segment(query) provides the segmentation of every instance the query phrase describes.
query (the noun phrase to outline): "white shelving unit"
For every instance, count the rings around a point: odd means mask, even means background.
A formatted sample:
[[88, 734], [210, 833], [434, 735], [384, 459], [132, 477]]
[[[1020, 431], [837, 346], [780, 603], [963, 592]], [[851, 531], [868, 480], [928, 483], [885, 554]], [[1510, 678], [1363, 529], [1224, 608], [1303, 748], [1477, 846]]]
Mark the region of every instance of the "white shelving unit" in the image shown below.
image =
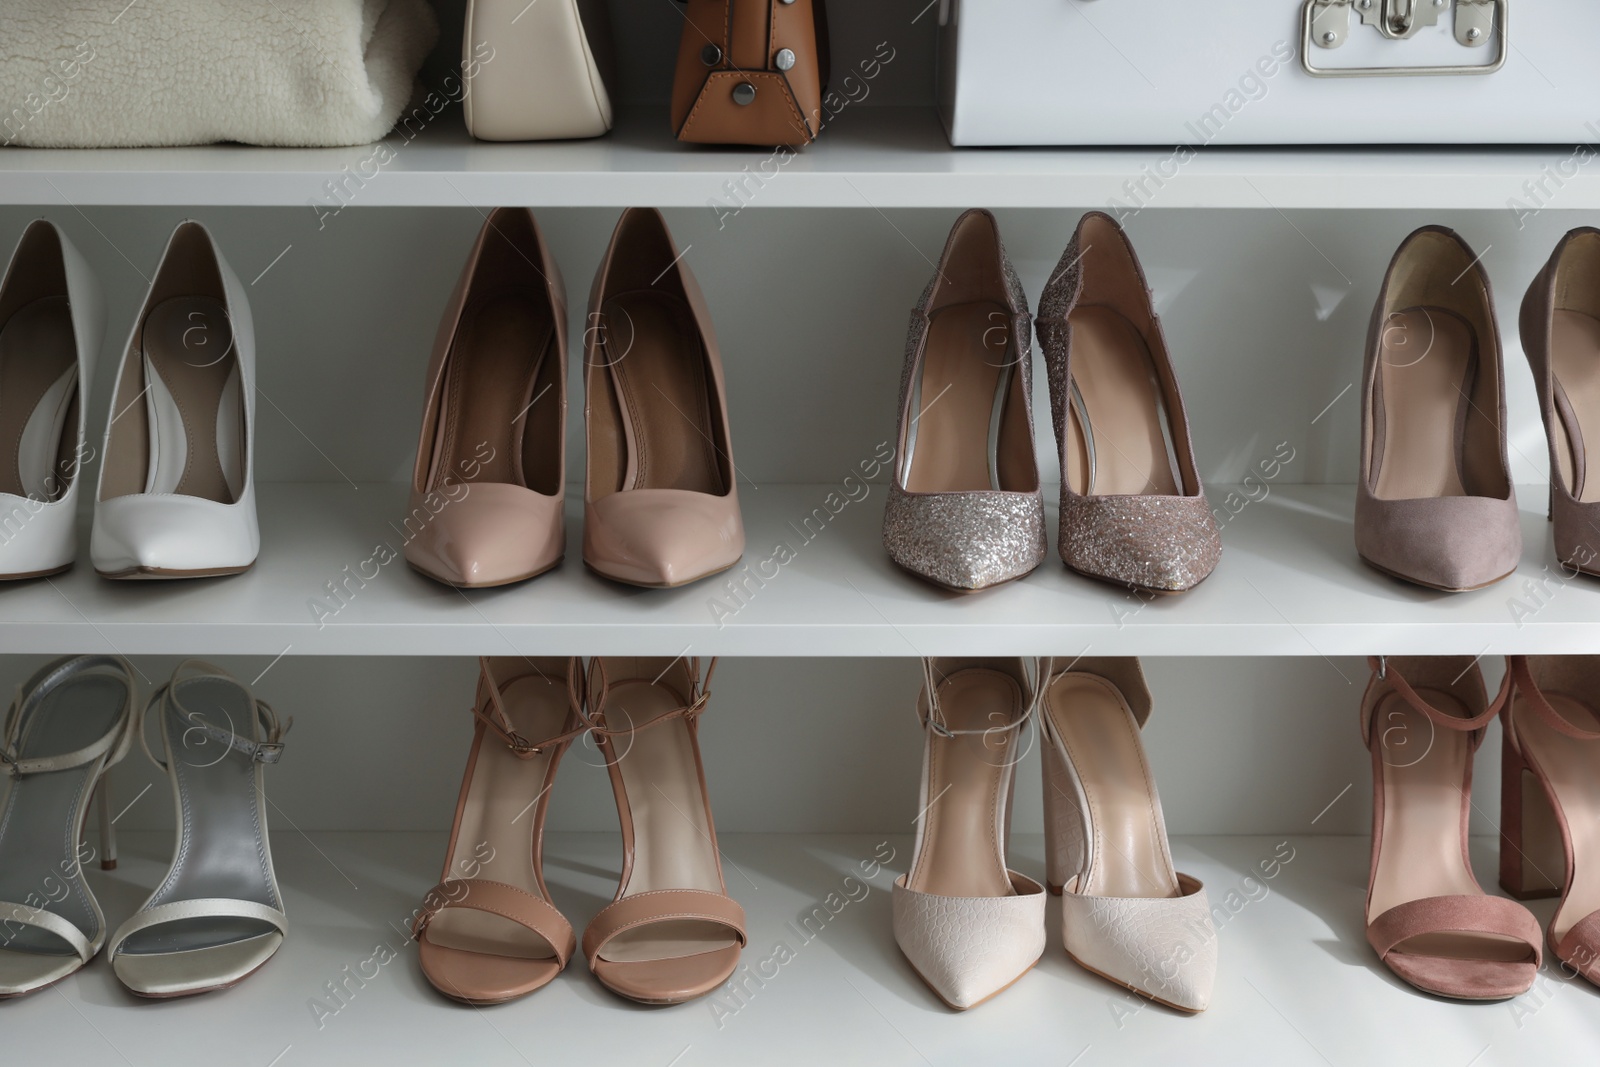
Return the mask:
[[207, 206], [324, 206], [449, 207], [528, 203], [543, 207], [624, 207], [643, 202], [663, 207], [703, 207], [708, 202], [776, 208], [1065, 208], [1103, 205], [1111, 201], [1166, 208], [1504, 210], [1514, 197], [1531, 207], [1551, 200], [1563, 210], [1600, 209], [1600, 173], [1580, 170], [1536, 199], [1523, 187], [1569, 157], [1572, 149], [1528, 148], [1384, 150], [1204, 148], [1181, 167], [1171, 163], [1172, 149], [999, 149], [951, 151], [939, 119], [931, 107], [864, 107], [844, 110], [816, 143], [802, 151], [686, 150], [672, 138], [658, 107], [625, 109], [612, 135], [597, 141], [533, 144], [492, 144], [472, 141], [453, 109], [408, 139], [396, 133], [380, 155], [371, 147], [328, 149], [266, 149], [243, 146], [73, 152], [15, 150], [0, 177], [0, 196], [5, 203], [86, 206], [130, 203]]
[[[442, 1001], [421, 978], [405, 925], [435, 873], [415, 858], [442, 854], [442, 834], [341, 834], [281, 836], [277, 847], [294, 931], [277, 957], [246, 984], [199, 1004], [148, 1004], [127, 995], [101, 963], [57, 988], [6, 1006], [7, 1034], [46, 1034], [63, 1062], [144, 1064], [195, 1062], [314, 1067], [359, 1063], [471, 1063], [494, 1067], [549, 1063], [754, 1064], [799, 1067], [830, 1063], [925, 1067], [929, 1064], [1273, 1063], [1289, 1067], [1376, 1063], [1505, 1064], [1563, 1062], [1595, 1041], [1594, 994], [1582, 981], [1552, 977], [1518, 1002], [1472, 1006], [1421, 997], [1388, 975], [1366, 947], [1359, 919], [1365, 839], [1301, 835], [1179, 838], [1172, 842], [1176, 866], [1204, 880], [1218, 905], [1234, 894], [1217, 926], [1222, 965], [1213, 1008], [1195, 1018], [1141, 1003], [1067, 959], [1052, 908], [1044, 959], [1010, 991], [972, 1013], [956, 1014], [937, 1006], [900, 958], [891, 933], [890, 887], [910, 861], [908, 835], [726, 835], [722, 841], [732, 890], [748, 911], [751, 939], [734, 989], [673, 1010], [617, 1002], [575, 962], [549, 988], [516, 1004], [476, 1010]], [[604, 872], [616, 863], [614, 834], [558, 836], [547, 871], [553, 897], [578, 928], [611, 896]], [[94, 879], [110, 907], [131, 910], [164, 868], [165, 838], [144, 834], [118, 872]], [[1016, 867], [1041, 874], [1043, 838], [1032, 834], [1013, 840]], [[1476, 866], [1487, 883], [1494, 867], [1492, 841], [1474, 841]], [[1260, 864], [1285, 856], [1272, 879], [1262, 878]]]
[[[69, 575], [0, 588], [0, 692], [54, 654], [116, 650], [156, 681], [184, 655], [215, 657], [299, 722], [270, 780], [274, 846], [294, 932], [277, 960], [237, 990], [183, 1002], [143, 1003], [123, 993], [102, 960], [54, 990], [0, 1006], [7, 1062], [245, 1065], [637, 1062], [647, 1065], [1249, 1062], [1472, 1067], [1557, 1060], [1600, 1045], [1593, 990], [1551, 968], [1533, 992], [1507, 1005], [1461, 1005], [1420, 996], [1388, 976], [1363, 939], [1368, 770], [1353, 719], [1369, 653], [1478, 656], [1494, 682], [1501, 653], [1600, 654], [1600, 581], [1559, 574], [1543, 515], [1544, 442], [1514, 334], [1520, 292], [1561, 232], [1600, 213], [1600, 172], [1585, 167], [1524, 217], [1512, 203], [1572, 149], [1207, 149], [1158, 184], [1149, 181], [1171, 150], [949, 150], [932, 107], [933, 22], [926, 4], [834, 4], [836, 62], [890, 39], [901, 58], [810, 147], [762, 172], [770, 152], [677, 146], [661, 113], [678, 8], [662, 0], [619, 18], [624, 108], [609, 138], [565, 144], [476, 144], [449, 110], [373, 170], [374, 147], [292, 151], [230, 146], [157, 150], [0, 152], [0, 241], [38, 214], [61, 221], [101, 274], [112, 315], [100, 367], [114, 366], [149, 268], [173, 222], [190, 213], [211, 224], [249, 291], [261, 347], [258, 449], [263, 555], [253, 572], [224, 580], [170, 583], [101, 582], [83, 558]], [[599, 580], [580, 565], [581, 505], [569, 500], [567, 561], [559, 571], [510, 589], [458, 593], [374, 556], [399, 549], [423, 368], [438, 316], [483, 209], [505, 203], [535, 206], [575, 298], [583, 293], [618, 206], [662, 205], [711, 302], [725, 359], [749, 550], [740, 571], [676, 591], [631, 590]], [[1035, 575], [979, 596], [946, 595], [895, 570], [879, 542], [884, 477], [834, 515], [827, 495], [891, 434], [906, 317], [957, 208], [992, 206], [1031, 294], [1050, 273], [1080, 208], [1137, 208], [1129, 220], [1174, 349], [1212, 506], [1226, 515], [1222, 566], [1193, 593], [1150, 601], [1067, 572], [1053, 551]], [[746, 963], [754, 971], [886, 840], [897, 857], [775, 976], [679, 1009], [644, 1009], [605, 994], [577, 961], [551, 989], [502, 1009], [472, 1010], [434, 996], [418, 973], [402, 928], [437, 872], [470, 729], [471, 655], [726, 655], [702, 738], [731, 886], [753, 920]], [[1045, 961], [1005, 996], [962, 1016], [938, 1005], [896, 951], [888, 887], [909, 862], [921, 739], [911, 721], [915, 654], [1081, 655], [1147, 656], [1157, 707], [1146, 737], [1178, 860], [1225, 910], [1215, 1006], [1195, 1019], [1138, 1004], [1064, 958], [1054, 909]], [[1359, 563], [1351, 535], [1361, 337], [1384, 264], [1407, 230], [1433, 220], [1457, 226], [1474, 242], [1497, 285], [1525, 553], [1515, 576], [1482, 592], [1447, 596], [1395, 583]], [[563, 766], [547, 850], [555, 899], [579, 930], [614, 888], [619, 846], [605, 776], [594, 767]], [[165, 867], [171, 806], [137, 755], [119, 773], [126, 857], [119, 872], [90, 875], [113, 924], [134, 910]], [[1029, 755], [1017, 788], [1013, 867], [1042, 873], [1037, 771]], [[1492, 835], [1497, 818], [1497, 738], [1478, 754], [1473, 832]], [[1298, 457], [1265, 491], [1233, 487], [1283, 440]], [[1036, 437], [1044, 483], [1057, 478], [1042, 370], [1035, 370]], [[569, 390], [568, 483], [582, 477], [581, 387]], [[1278, 880], [1250, 881], [1283, 841], [1297, 855]], [[1472, 844], [1482, 884], [1493, 886], [1496, 841]], [[372, 978], [349, 980], [381, 944], [399, 950]], [[89, 403], [92, 436], [109, 400], [103, 372]], [[461, 0], [441, 0], [442, 21], [459, 20]], [[764, 567], [782, 543], [793, 561]], [[433, 65], [449, 67], [449, 33]]]
[[[1524, 510], [1524, 559], [1516, 574], [1491, 589], [1455, 596], [1406, 587], [1360, 563], [1351, 532], [1354, 492], [1351, 486], [1210, 487], [1212, 507], [1224, 517], [1225, 562], [1201, 587], [1179, 598], [1144, 595], [1072, 574], [1052, 553], [1034, 575], [981, 596], [940, 593], [894, 567], [881, 547], [881, 486], [831, 512], [846, 499], [831, 486], [768, 486], [742, 495], [749, 547], [742, 563], [722, 576], [680, 589], [641, 591], [599, 579], [580, 564], [582, 504], [569, 501], [567, 560], [558, 571], [529, 583], [497, 590], [455, 591], [411, 572], [400, 554], [406, 535], [404, 486], [263, 485], [260, 496], [266, 554], [250, 573], [221, 581], [149, 585], [105, 582], [82, 564], [70, 574], [5, 592], [0, 642], [9, 651], [41, 654], [114, 648], [129, 656], [184, 651], [197, 655], [651, 655], [840, 657], [978, 654], [1231, 656], [1246, 648], [1255, 656], [1581, 653], [1593, 649], [1600, 584], [1568, 576], [1556, 562], [1543, 515]], [[1524, 486], [1521, 500], [1537, 499], [1537, 487]]]

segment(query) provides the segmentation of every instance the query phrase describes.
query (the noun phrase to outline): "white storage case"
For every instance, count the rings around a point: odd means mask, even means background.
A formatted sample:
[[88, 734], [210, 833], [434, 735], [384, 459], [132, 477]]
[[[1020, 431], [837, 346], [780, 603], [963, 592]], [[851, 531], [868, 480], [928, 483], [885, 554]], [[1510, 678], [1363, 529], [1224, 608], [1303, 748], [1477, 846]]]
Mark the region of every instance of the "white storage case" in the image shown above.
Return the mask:
[[1600, 3], [1595, 0], [940, 0], [940, 109], [953, 145], [1468, 144], [1574, 144], [1600, 142]]

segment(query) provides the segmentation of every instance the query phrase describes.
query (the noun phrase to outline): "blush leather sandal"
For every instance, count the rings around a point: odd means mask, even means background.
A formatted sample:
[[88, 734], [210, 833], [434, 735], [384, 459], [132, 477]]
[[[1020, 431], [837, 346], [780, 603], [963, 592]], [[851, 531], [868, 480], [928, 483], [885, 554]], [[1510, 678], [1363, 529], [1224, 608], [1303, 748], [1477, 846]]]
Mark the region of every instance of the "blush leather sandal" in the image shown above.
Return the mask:
[[892, 902], [895, 939], [916, 973], [946, 1005], [959, 1011], [975, 1007], [1012, 985], [1037, 963], [1045, 948], [1044, 889], [1039, 883], [1007, 868], [1005, 859], [1015, 765], [1022, 758], [1021, 729], [1032, 715], [1037, 688], [1035, 662], [1016, 658], [942, 658], [922, 660], [925, 682], [918, 699], [918, 714], [926, 733], [916, 839], [910, 871], [893, 883]]
[[1186, 413], [1167, 344], [1140, 262], [1124, 230], [1108, 214], [1091, 212], [1083, 216], [1039, 302], [1038, 331], [1047, 362], [1053, 422], [1062, 468], [1059, 551], [1068, 567], [1088, 576], [1155, 593], [1177, 593], [1199, 584], [1216, 568], [1222, 549], [1220, 535], [1197, 472]]
[[0, 773], [11, 781], [0, 815], [0, 998], [15, 997], [47, 987], [85, 966], [104, 945], [107, 930], [104, 916], [83, 874], [84, 865], [94, 853], [81, 842], [92, 795], [97, 803], [102, 869], [116, 867], [115, 841], [109, 799], [108, 772], [129, 750], [136, 720], [136, 685], [126, 661], [111, 656], [82, 656], [57, 659], [34, 674], [20, 689], [6, 719], [0, 745]]
[[158, 579], [228, 575], [249, 569], [258, 555], [259, 539], [253, 472], [256, 349], [246, 292], [205, 227], [189, 219], [174, 229], [123, 353], [109, 410], [91, 540], [91, 555], [96, 571], [109, 579]]
[[898, 458], [885, 509], [883, 540], [890, 559], [910, 573], [947, 589], [968, 593], [1023, 577], [1037, 567], [1046, 553], [1043, 505], [1033, 441], [1031, 327], [1027, 298], [1004, 250], [993, 214], [976, 208], [961, 215], [952, 228], [934, 276], [912, 312], [898, 407]]
[[449, 301], [434, 345], [408, 512], [402, 523], [405, 559], [416, 571], [445, 584], [465, 588], [493, 587], [527, 580], [558, 566], [565, 551], [566, 304], [562, 276], [529, 209], [500, 207], [486, 219]]
[[1401, 979], [1423, 992], [1463, 1000], [1501, 1000], [1530, 989], [1541, 962], [1539, 923], [1527, 909], [1507, 899], [1485, 894], [1472, 872], [1467, 844], [1473, 755], [1508, 697], [1510, 673], [1493, 703], [1487, 700], [1481, 674], [1472, 656], [1369, 658], [1372, 673], [1361, 706], [1362, 737], [1372, 755], [1374, 793], [1371, 868], [1365, 915], [1368, 941], [1385, 965]]
[[1600, 986], [1600, 811], [1600, 656], [1518, 656], [1507, 659], [1513, 694], [1502, 710], [1503, 746], [1500, 884], [1517, 899], [1561, 897], [1546, 934], [1547, 947], [1569, 970]]
[[40, 219], [26, 227], [0, 283], [0, 440], [7, 442], [0, 469], [0, 580], [31, 578], [64, 571], [72, 566], [77, 550], [76, 523], [79, 472], [87, 457], [84, 443], [85, 405], [104, 330], [105, 306], [93, 272], [66, 236], [50, 223]]
[[[162, 883], [113, 936], [107, 951], [115, 975], [133, 993], [148, 998], [172, 998], [229, 988], [253, 974], [279, 950], [289, 928], [272, 863], [263, 782], [264, 767], [279, 762], [289, 722], [281, 722], [272, 708], [221, 669], [199, 661], [184, 661], [148, 701], [138, 735], [148, 757], [168, 774], [179, 816], [172, 862]], [[153, 718], [160, 734], [164, 759], [153, 754], [143, 727]]]
[[1574, 570], [1600, 576], [1600, 477], [1587, 468], [1587, 444], [1600, 440], [1600, 229], [1582, 226], [1565, 235], [1527, 291], [1520, 310], [1520, 337], [1535, 383], [1550, 454], [1550, 516], [1557, 559]]
[[1218, 956], [1217, 937], [1203, 884], [1173, 867], [1161, 806], [1141, 740], [1141, 730], [1151, 711], [1152, 699], [1137, 658], [1080, 657], [1060, 669], [1047, 662], [1040, 701], [1045, 803], [1047, 887], [1062, 896], [1063, 936], [1068, 955], [1086, 969], [1159, 1004], [1189, 1013], [1204, 1011], [1211, 1001]]
[[697, 658], [592, 658], [585, 713], [612, 780], [623, 839], [623, 867], [615, 899], [590, 919], [581, 944], [591, 972], [609, 991], [646, 1004], [677, 1004], [713, 992], [735, 972], [746, 939], [744, 910], [726, 892], [697, 737], [698, 721], [707, 704], [716, 663], [713, 659], [702, 682]]
[[630, 208], [621, 215], [594, 281], [585, 336], [585, 396], [586, 460], [584, 560], [589, 569], [612, 580], [643, 587], [672, 587], [692, 582], [732, 567], [744, 553], [745, 537], [736, 488], [722, 368], [709, 311], [696, 279], [676, 248], [661, 213], [653, 209]]
[[483, 657], [473, 711], [476, 724], [440, 883], [428, 892], [413, 925], [423, 975], [443, 995], [471, 1005], [499, 1004], [523, 997], [547, 985], [563, 970], [577, 946], [571, 925], [553, 905], [543, 874], [543, 828], [558, 764], [571, 741], [586, 729], [579, 715], [584, 680], [581, 661], [575, 658]]
[[1521, 537], [1517, 506], [1508, 470], [1503, 375], [1499, 336], [1488, 278], [1475, 254], [1454, 231], [1431, 225], [1415, 231], [1401, 244], [1390, 264], [1370, 323], [1363, 375], [1361, 467], [1358, 473], [1354, 531], [1358, 555], [1373, 568], [1394, 577], [1443, 592], [1481, 588], [1511, 574], [1521, 558]]

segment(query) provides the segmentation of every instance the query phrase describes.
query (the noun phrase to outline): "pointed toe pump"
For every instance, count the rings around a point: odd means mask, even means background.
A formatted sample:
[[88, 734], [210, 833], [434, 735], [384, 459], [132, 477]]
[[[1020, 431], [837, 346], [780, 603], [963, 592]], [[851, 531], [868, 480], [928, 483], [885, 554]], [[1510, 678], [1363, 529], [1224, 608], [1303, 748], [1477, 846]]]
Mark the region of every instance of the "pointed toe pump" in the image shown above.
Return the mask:
[[958, 1011], [976, 1007], [1013, 984], [1037, 963], [1045, 948], [1044, 889], [1040, 884], [1006, 867], [1014, 767], [1022, 756], [1022, 728], [1033, 712], [1037, 681], [1029, 673], [1036, 664], [1020, 659], [923, 659], [925, 683], [918, 699], [918, 713], [926, 733], [918, 825], [911, 870], [894, 883], [892, 902], [895, 939], [916, 973], [947, 1006]]
[[1187, 416], [1168, 348], [1141, 266], [1126, 233], [1111, 216], [1093, 211], [1082, 218], [1039, 302], [1038, 332], [1047, 361], [1053, 421], [1062, 470], [1059, 551], [1068, 567], [1088, 576], [1155, 593], [1182, 593], [1203, 581], [1216, 567], [1223, 547], [1195, 465]]
[[586, 705], [588, 723], [609, 771], [620, 819], [624, 850], [623, 868], [615, 899], [593, 917], [582, 935], [582, 949], [594, 978], [617, 995], [646, 1004], [676, 1004], [712, 993], [735, 973], [746, 938], [744, 910], [727, 894], [698, 742], [698, 721], [708, 702], [715, 659], [701, 681], [698, 659], [638, 658], [591, 659]]
[[443, 995], [470, 1005], [500, 1004], [523, 997], [547, 985], [563, 970], [577, 948], [573, 928], [552, 903], [542, 869], [544, 821], [559, 759], [584, 727], [579, 713], [584, 677], [579, 659], [488, 657], [482, 659], [475, 708], [476, 726], [441, 880], [426, 896], [413, 925], [422, 973]]
[[1575, 570], [1600, 577], [1600, 477], [1587, 469], [1587, 443], [1600, 439], [1600, 229], [1581, 227], [1566, 234], [1528, 289], [1520, 311], [1520, 336], [1537, 390], [1550, 453], [1550, 515], [1558, 561]]
[[1563, 970], [1600, 986], [1600, 656], [1528, 656], [1508, 659], [1513, 695], [1501, 713], [1504, 727], [1500, 869], [1500, 885], [1518, 900], [1560, 896], [1547, 932], [1546, 946], [1563, 964]]
[[69, 569], [76, 555], [76, 507], [80, 469], [87, 457], [84, 445], [84, 406], [104, 327], [104, 304], [94, 274], [67, 237], [51, 223], [41, 220], [30, 224], [17, 245], [0, 286], [0, 441], [7, 442], [0, 454], [0, 580], [38, 577]]
[[1371, 566], [1394, 577], [1442, 592], [1482, 588], [1511, 574], [1521, 557], [1521, 532], [1507, 460], [1503, 374], [1499, 338], [1488, 279], [1474, 253], [1454, 231], [1432, 226], [1417, 230], [1402, 243], [1391, 262], [1370, 323], [1363, 377], [1362, 435], [1354, 529], [1358, 555]]
[[890, 558], [903, 569], [939, 586], [966, 593], [1020, 578], [1035, 569], [1045, 556], [1044, 510], [1033, 443], [1031, 325], [1026, 297], [1006, 255], [993, 214], [977, 209], [965, 212], [953, 226], [935, 274], [912, 313], [900, 394], [898, 458], [885, 509], [883, 540]]
[[561, 274], [529, 209], [500, 207], [484, 223], [449, 303], [434, 346], [408, 513], [403, 521], [405, 558], [414, 569], [444, 584], [467, 588], [498, 586], [526, 580], [558, 566], [564, 554], [566, 306]]
[[0, 813], [0, 998], [15, 997], [44, 988], [84, 967], [106, 943], [106, 920], [85, 878], [84, 868], [94, 851], [80, 845], [92, 795], [97, 802], [102, 868], [115, 868], [116, 860], [107, 778], [110, 767], [121, 760], [130, 746], [136, 720], [136, 684], [127, 663], [116, 657], [82, 656], [56, 660], [39, 671], [23, 686], [6, 719], [0, 750], [0, 775], [11, 779]]
[[1540, 927], [1530, 911], [1515, 902], [1484, 893], [1472, 871], [1467, 843], [1473, 755], [1508, 696], [1510, 674], [1494, 702], [1488, 702], [1479, 668], [1471, 657], [1374, 657], [1361, 709], [1362, 735], [1372, 757], [1374, 792], [1371, 870], [1365, 917], [1369, 944], [1394, 975], [1421, 991], [1462, 1000], [1500, 1000], [1521, 994], [1531, 987], [1541, 962]]
[[585, 336], [586, 462], [584, 561], [591, 570], [615, 581], [643, 587], [676, 587], [730, 568], [742, 557], [745, 540], [735, 481], [722, 368], [708, 308], [695, 278], [677, 250], [659, 211], [633, 207], [622, 214], [595, 279]]
[[91, 554], [96, 571], [106, 578], [179, 578], [224, 575], [246, 571], [257, 557], [259, 542], [253, 474], [255, 347], [249, 306], [243, 288], [207, 230], [199, 222], [185, 221], [172, 234], [122, 357], [110, 407], [91, 540]]
[[1217, 964], [1217, 936], [1203, 886], [1197, 879], [1174, 870], [1161, 807], [1140, 735], [1153, 703], [1138, 659], [1080, 657], [1061, 670], [1047, 663], [1040, 705], [1043, 757], [1048, 888], [1062, 897], [1063, 937], [1068, 955], [1086, 969], [1167, 1007], [1190, 1013], [1204, 1011], [1210, 1003]]
[[[139, 737], [148, 757], [167, 774], [179, 815], [173, 860], [164, 879], [136, 913], [117, 929], [107, 951], [115, 975], [129, 991], [147, 998], [171, 998], [230, 988], [254, 973], [277, 953], [289, 929], [272, 862], [263, 779], [264, 766], [279, 762], [287, 728], [270, 707], [224, 671], [197, 661], [187, 661], [153, 694], [145, 709]], [[144, 726], [154, 719], [164, 754], [159, 758], [150, 750]]]

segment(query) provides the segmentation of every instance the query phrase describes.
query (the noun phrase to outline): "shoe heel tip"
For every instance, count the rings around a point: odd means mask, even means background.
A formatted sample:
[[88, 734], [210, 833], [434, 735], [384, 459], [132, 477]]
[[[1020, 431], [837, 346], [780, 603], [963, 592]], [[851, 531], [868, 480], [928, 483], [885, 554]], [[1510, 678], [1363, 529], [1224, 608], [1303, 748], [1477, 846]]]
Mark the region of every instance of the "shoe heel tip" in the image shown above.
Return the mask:
[[1502, 890], [1514, 899], [1521, 901], [1555, 898], [1561, 896], [1561, 890], [1556, 887], [1529, 887], [1515, 886], [1502, 879], [1499, 883]]
[[117, 869], [117, 860], [113, 859], [108, 860], [102, 860], [100, 864], [100, 870], [109, 871]]

